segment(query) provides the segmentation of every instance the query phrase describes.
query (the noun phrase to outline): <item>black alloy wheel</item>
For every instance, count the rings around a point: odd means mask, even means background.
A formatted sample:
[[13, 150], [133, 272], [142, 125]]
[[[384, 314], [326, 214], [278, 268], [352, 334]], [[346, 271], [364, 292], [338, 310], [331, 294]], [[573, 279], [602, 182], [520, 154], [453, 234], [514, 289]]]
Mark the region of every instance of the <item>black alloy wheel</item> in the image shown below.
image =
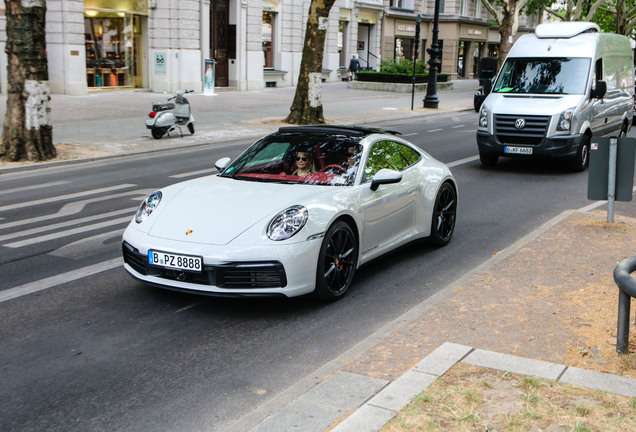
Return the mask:
[[323, 240], [318, 261], [316, 280], [316, 286], [314, 295], [321, 300], [333, 301], [343, 297], [351, 285], [357, 264], [358, 254], [358, 248], [355, 236], [350, 226], [346, 223], [342, 221], [336, 221], [328, 230]]
[[433, 245], [440, 246], [444, 246], [449, 243], [454, 231], [456, 221], [457, 199], [457, 195], [455, 189], [450, 183], [446, 182], [441, 187], [438, 192], [434, 206], [431, 227], [430, 240]]

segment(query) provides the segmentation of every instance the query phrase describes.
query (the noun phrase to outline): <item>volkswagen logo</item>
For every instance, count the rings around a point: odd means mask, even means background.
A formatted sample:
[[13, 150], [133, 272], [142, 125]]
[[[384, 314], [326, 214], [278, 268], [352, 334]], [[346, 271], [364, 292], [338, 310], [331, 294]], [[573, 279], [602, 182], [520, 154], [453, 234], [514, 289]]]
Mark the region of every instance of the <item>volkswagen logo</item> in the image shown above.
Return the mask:
[[517, 119], [515, 122], [515, 127], [518, 129], [523, 129], [525, 126], [525, 120], [523, 119]]

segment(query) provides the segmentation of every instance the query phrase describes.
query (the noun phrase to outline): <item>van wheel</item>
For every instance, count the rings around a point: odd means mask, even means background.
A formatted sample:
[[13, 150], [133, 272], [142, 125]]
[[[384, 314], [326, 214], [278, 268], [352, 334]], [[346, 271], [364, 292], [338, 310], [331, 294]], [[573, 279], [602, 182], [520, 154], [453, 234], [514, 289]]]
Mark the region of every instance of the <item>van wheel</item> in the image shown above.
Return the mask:
[[479, 155], [481, 164], [485, 167], [493, 167], [497, 163], [499, 156], [495, 154], [490, 153], [480, 152]]
[[584, 171], [587, 167], [589, 163], [590, 139], [589, 135], [583, 135], [582, 139], [575, 157], [571, 163], [571, 169], [576, 172], [580, 172]]
[[619, 138], [628, 136], [627, 135], [628, 129], [628, 123], [626, 122], [624, 122], [619, 133]]

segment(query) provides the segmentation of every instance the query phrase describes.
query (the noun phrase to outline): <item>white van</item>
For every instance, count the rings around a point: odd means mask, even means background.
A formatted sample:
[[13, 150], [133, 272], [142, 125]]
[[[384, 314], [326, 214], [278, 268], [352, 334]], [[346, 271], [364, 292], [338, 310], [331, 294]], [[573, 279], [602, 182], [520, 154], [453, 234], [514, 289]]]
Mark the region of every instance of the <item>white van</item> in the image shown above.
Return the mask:
[[500, 156], [535, 157], [557, 157], [566, 160], [573, 170], [582, 171], [588, 166], [590, 137], [611, 134], [624, 136], [631, 127], [634, 99], [633, 53], [628, 38], [621, 35], [602, 33], [596, 24], [585, 22], [542, 23], [536, 27], [535, 33], [521, 36], [513, 46], [493, 83], [491, 92], [484, 101], [479, 111], [477, 139], [481, 163], [485, 166], [493, 166]]

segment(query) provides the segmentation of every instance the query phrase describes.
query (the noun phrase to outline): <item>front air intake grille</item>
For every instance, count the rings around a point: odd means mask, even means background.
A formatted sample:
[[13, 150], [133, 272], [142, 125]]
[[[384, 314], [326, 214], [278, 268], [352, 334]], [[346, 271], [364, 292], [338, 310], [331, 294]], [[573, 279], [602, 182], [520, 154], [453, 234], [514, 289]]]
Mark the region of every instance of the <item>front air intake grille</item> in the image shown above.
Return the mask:
[[494, 128], [497, 141], [503, 144], [540, 145], [543, 141], [546, 135], [550, 121], [550, 116], [508, 115], [510, 114], [494, 114]]
[[143, 275], [148, 275], [146, 264], [147, 259], [145, 255], [140, 254], [138, 250], [127, 243], [123, 241], [122, 248], [124, 262], [131, 266], [135, 271]]
[[217, 268], [217, 286], [230, 289], [247, 288], [267, 288], [282, 287], [286, 286], [286, 278], [284, 269], [282, 263], [252, 263], [248, 264], [233, 264]]
[[125, 241], [122, 246], [124, 261], [128, 264], [140, 275], [158, 277], [163, 279], [212, 286], [229, 289], [283, 288], [287, 285], [286, 275], [283, 265], [279, 262], [233, 263], [215, 266], [205, 265], [202, 272], [193, 272], [161, 267], [149, 264], [147, 256], [141, 253]]

